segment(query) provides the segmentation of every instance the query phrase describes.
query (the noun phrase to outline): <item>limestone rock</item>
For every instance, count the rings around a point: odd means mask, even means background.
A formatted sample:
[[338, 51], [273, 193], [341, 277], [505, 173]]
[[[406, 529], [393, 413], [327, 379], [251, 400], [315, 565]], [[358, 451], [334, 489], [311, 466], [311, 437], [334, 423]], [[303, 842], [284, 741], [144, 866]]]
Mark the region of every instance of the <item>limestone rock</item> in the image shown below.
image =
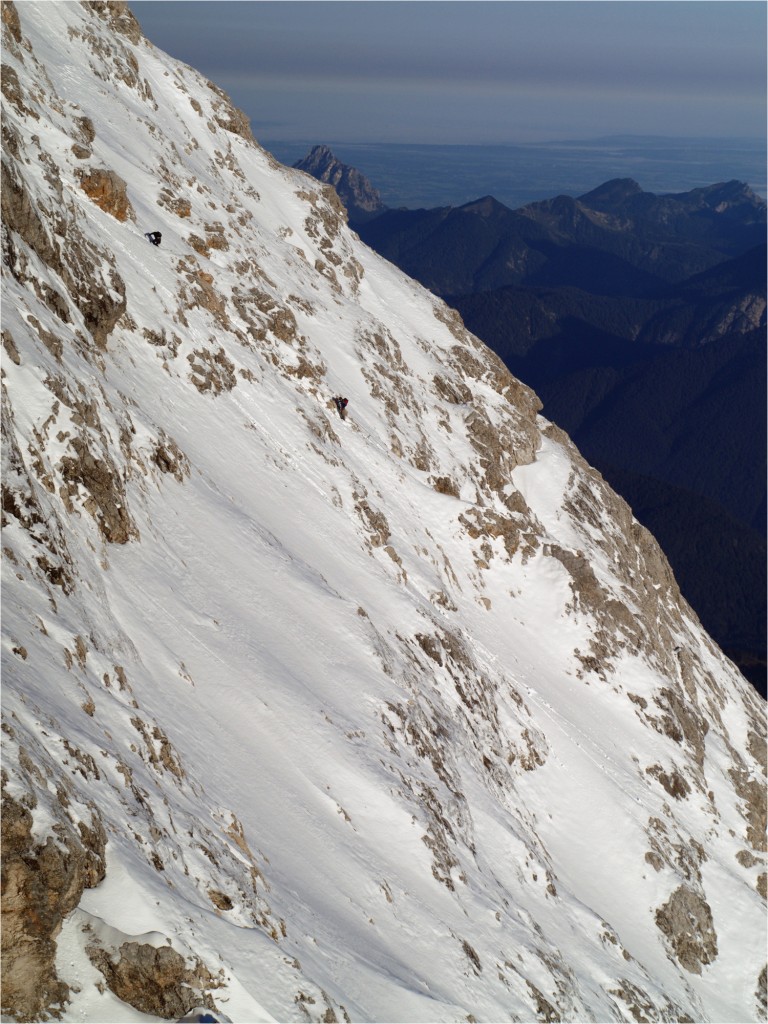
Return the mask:
[[33, 815], [36, 800], [32, 795], [17, 800], [6, 791], [7, 779], [4, 772], [2, 805], [2, 1009], [21, 1021], [37, 1019], [67, 1001], [70, 989], [57, 976], [55, 965], [56, 941], [64, 917], [77, 905], [85, 888], [95, 886], [104, 877], [106, 836], [98, 816], [93, 812], [90, 828], [81, 823], [78, 834], [62, 808], [53, 830], [43, 843], [33, 837]]
[[215, 1011], [216, 1007], [206, 989], [218, 987], [219, 981], [200, 960], [195, 960], [190, 967], [182, 955], [169, 946], [155, 947], [147, 943], [127, 942], [111, 953], [98, 946], [87, 946], [87, 952], [93, 963], [103, 975], [110, 990], [119, 998], [141, 1012], [167, 1019], [178, 1019], [197, 1007], [203, 1006]]
[[101, 168], [94, 168], [82, 173], [80, 180], [80, 186], [93, 201], [103, 210], [122, 223], [128, 220], [135, 221], [136, 217], [127, 194], [127, 187], [125, 181], [114, 171]]
[[687, 886], [681, 885], [672, 894], [669, 899], [656, 913], [656, 924], [667, 938], [675, 957], [684, 969], [695, 974], [701, 974], [702, 967], [713, 962], [719, 953], [710, 906], [699, 894]]

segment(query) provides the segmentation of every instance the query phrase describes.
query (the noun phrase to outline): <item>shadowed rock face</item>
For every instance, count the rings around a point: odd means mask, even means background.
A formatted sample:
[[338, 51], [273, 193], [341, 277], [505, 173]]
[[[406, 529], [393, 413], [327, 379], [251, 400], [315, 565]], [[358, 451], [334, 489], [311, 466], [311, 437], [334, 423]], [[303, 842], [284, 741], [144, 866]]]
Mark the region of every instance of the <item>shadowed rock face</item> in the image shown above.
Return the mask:
[[318, 180], [333, 186], [347, 210], [351, 223], [360, 223], [383, 212], [386, 208], [381, 199], [379, 192], [363, 174], [353, 167], [347, 166], [337, 159], [328, 146], [315, 146], [306, 157], [294, 164], [295, 167], [306, 172]]

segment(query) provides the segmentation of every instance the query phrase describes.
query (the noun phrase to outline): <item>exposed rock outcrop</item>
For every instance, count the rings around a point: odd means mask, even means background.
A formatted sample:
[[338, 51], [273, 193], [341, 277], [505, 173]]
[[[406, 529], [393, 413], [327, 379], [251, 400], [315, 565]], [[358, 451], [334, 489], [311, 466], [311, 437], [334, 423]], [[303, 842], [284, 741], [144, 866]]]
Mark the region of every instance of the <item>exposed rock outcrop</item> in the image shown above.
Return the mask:
[[669, 899], [656, 913], [656, 923], [667, 939], [673, 954], [684, 969], [695, 974], [701, 974], [702, 967], [712, 963], [718, 955], [718, 946], [711, 909], [704, 898], [688, 886], [681, 885], [671, 895]]
[[[12, 152], [5, 146], [3, 150], [1, 205], [2, 209], [4, 261], [19, 282], [30, 282], [51, 311], [66, 324], [73, 320], [73, 308], [78, 311], [97, 348], [104, 349], [109, 335], [126, 308], [125, 285], [114, 267], [114, 258], [105, 250], [99, 250], [80, 228], [74, 206], [64, 199], [56, 170], [51, 168], [51, 205], [56, 208], [55, 231], [50, 231], [46, 224], [51, 222], [51, 212], [39, 209], [26, 187], [20, 167], [12, 158]], [[40, 281], [27, 255], [28, 250], [33, 253], [63, 287], [59, 289], [47, 281]], [[18, 247], [17, 239], [27, 247]]]
[[114, 171], [101, 168], [95, 168], [83, 172], [80, 178], [80, 186], [87, 195], [103, 210], [122, 223], [128, 220], [135, 221], [136, 217], [127, 194], [127, 187], [125, 181]]
[[155, 947], [149, 943], [125, 942], [118, 949], [109, 951], [97, 945], [89, 945], [86, 950], [92, 962], [104, 976], [107, 986], [117, 997], [143, 1013], [171, 1020], [180, 1018], [197, 1006], [204, 1006], [216, 1012], [217, 1008], [208, 990], [217, 987], [220, 982], [199, 959], [189, 964], [182, 955], [169, 946]]
[[82, 506], [94, 517], [105, 540], [111, 543], [123, 544], [138, 536], [138, 532], [128, 513], [124, 486], [116, 469], [107, 459], [96, 456], [89, 449], [86, 440], [73, 437], [71, 444], [74, 454], [65, 456], [61, 463], [61, 473], [64, 483], [62, 487], [62, 497], [70, 510], [74, 507], [73, 503], [82, 485], [88, 495]]
[[[90, 825], [81, 820], [76, 829], [65, 810], [66, 797], [63, 790], [59, 802], [50, 802], [49, 808], [59, 808], [51, 832], [43, 841], [35, 836], [34, 814], [38, 803], [31, 790], [22, 799], [16, 799], [7, 789], [8, 777], [3, 771], [2, 813], [2, 1010], [20, 1020], [38, 1020], [64, 1006], [69, 994], [68, 986], [58, 978], [55, 966], [56, 939], [64, 919], [77, 905], [85, 888], [97, 885], [104, 878], [106, 835], [96, 810], [91, 810]], [[38, 771], [29, 761], [30, 771]]]

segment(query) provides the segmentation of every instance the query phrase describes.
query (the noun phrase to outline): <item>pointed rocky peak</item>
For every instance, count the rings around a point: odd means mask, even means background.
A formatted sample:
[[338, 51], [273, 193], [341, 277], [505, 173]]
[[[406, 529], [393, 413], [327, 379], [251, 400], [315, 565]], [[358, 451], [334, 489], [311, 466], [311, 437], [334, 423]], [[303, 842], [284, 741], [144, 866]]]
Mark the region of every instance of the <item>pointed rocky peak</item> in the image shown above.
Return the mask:
[[508, 207], [501, 203], [492, 196], [488, 195], [459, 207], [462, 212], [475, 214], [485, 218], [489, 218], [511, 212]]
[[311, 174], [316, 177], [332, 173], [337, 169], [344, 166], [334, 155], [331, 149], [326, 145], [315, 145], [302, 160], [296, 162], [293, 166]]
[[619, 179], [613, 179], [599, 186], [595, 189], [579, 197], [579, 202], [594, 209], [609, 209], [617, 206], [629, 199], [640, 195], [643, 191], [639, 184], [631, 178], [623, 178]]
[[309, 174], [318, 180], [332, 185], [347, 209], [351, 224], [361, 223], [374, 217], [386, 209], [379, 192], [361, 172], [337, 159], [328, 145], [317, 145], [312, 148], [305, 158], [297, 162], [292, 166]]

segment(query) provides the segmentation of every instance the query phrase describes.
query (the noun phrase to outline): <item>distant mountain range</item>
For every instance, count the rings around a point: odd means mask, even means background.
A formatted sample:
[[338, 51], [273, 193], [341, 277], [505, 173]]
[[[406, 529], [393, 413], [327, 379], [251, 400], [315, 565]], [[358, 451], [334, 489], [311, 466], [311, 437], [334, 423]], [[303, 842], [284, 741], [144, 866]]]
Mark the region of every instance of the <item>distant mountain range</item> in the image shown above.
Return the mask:
[[361, 221], [349, 216], [364, 241], [457, 309], [470, 330], [492, 347], [515, 375], [536, 389], [544, 404], [544, 414], [570, 433], [586, 457], [631, 504], [637, 517], [659, 537], [685, 592], [713, 636], [765, 694], [765, 552], [766, 203], [746, 185], [734, 180], [674, 195], [651, 195], [630, 179], [614, 179], [577, 198], [559, 196], [512, 211], [489, 195], [463, 206], [418, 210], [387, 210]]
[[[538, 143], [465, 145], [362, 143], [324, 139], [338, 160], [363, 172], [375, 184], [388, 208], [428, 209], [460, 206], [488, 194], [512, 210], [558, 195], [581, 196], [608, 180], [635, 178], [648, 193], [660, 195], [685, 192], [714, 183], [735, 179], [748, 183], [760, 197], [766, 198], [765, 139], [731, 138], [689, 138], [677, 141], [669, 138], [627, 135], [588, 139], [573, 139]], [[260, 142], [282, 163], [291, 166], [305, 156], [317, 139], [289, 141], [260, 138]]]
[[634, 180], [613, 180], [578, 199], [562, 196], [512, 211], [489, 196], [458, 208], [385, 211], [361, 230], [362, 239], [439, 295], [458, 295], [510, 286], [573, 287], [601, 296], [642, 297], [652, 295], [665, 286], [688, 278], [765, 242], [765, 202], [739, 181], [716, 185], [676, 196], [655, 196], [643, 192]]

